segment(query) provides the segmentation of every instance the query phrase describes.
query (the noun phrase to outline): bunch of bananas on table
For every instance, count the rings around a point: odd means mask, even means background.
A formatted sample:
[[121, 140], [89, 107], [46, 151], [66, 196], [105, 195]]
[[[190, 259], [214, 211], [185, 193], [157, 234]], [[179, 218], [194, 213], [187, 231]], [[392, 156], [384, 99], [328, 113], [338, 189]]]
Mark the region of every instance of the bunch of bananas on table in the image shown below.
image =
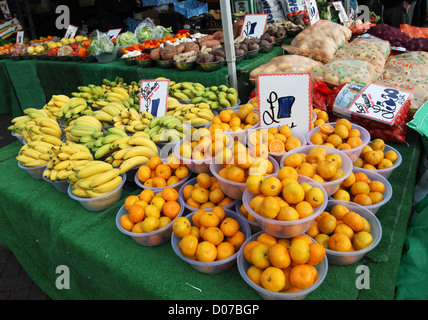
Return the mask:
[[200, 83], [194, 82], [170, 82], [169, 92], [169, 96], [173, 97], [177, 99], [185, 100], [189, 100], [193, 99], [197, 97], [196, 93], [205, 91], [205, 86]]
[[121, 111], [127, 109], [122, 103], [118, 102], [108, 102], [107, 104], [100, 109], [96, 110], [94, 110], [93, 115], [94, 117], [100, 121], [106, 126], [113, 125], [115, 121], [114, 122], [114, 117], [119, 116]]
[[55, 119], [57, 119], [58, 113], [61, 108], [70, 101], [70, 97], [69, 97], [65, 95], [52, 95], [51, 99], [42, 108], [50, 118]]
[[62, 126], [67, 126], [71, 121], [78, 118], [83, 115], [92, 115], [93, 111], [84, 98], [76, 97], [72, 97], [69, 102], [64, 104], [58, 112], [57, 115], [57, 121], [61, 122]]
[[183, 104], [178, 100], [172, 97], [168, 97], [167, 110], [167, 115], [171, 115], [177, 118], [183, 122], [188, 122], [192, 125], [203, 125], [207, 123], [211, 122], [215, 115], [213, 113], [210, 106], [206, 103], [202, 102], [197, 104]]
[[122, 109], [118, 115], [113, 117], [113, 125], [118, 128], [120, 128], [127, 132], [134, 133], [138, 131], [142, 131], [149, 125], [151, 120], [153, 119], [153, 115], [143, 110], [141, 114], [133, 108], [129, 108], [125, 109]]
[[159, 143], [176, 142], [183, 138], [183, 129], [184, 129], [182, 121], [179, 118], [172, 115], [164, 115], [166, 116], [157, 117], [151, 120], [149, 126], [144, 129], [144, 131], [154, 143]]
[[195, 104], [203, 102], [209, 104], [212, 109], [221, 109], [235, 107], [238, 103], [238, 93], [236, 89], [232, 87], [228, 87], [225, 85], [221, 85], [219, 86], [214, 86], [206, 87], [204, 91], [200, 91], [196, 93], [196, 97], [192, 99], [191, 103]]
[[111, 127], [106, 130], [102, 135], [97, 134], [97, 138], [94, 137], [93, 141], [84, 144], [94, 152], [94, 158], [99, 159], [112, 153], [115, 149], [112, 144], [119, 140], [118, 144], [126, 140], [120, 138], [127, 138], [128, 136], [126, 132], [122, 128]]
[[80, 117], [71, 121], [68, 126], [64, 129], [66, 141], [84, 144], [90, 142], [94, 142], [99, 136], [103, 135], [102, 124], [99, 120], [94, 117], [90, 116], [80, 116]]
[[51, 153], [52, 148], [61, 145], [62, 141], [58, 138], [50, 135], [34, 135], [26, 144], [21, 147], [16, 158], [24, 167], [36, 167], [46, 165], [50, 160]]

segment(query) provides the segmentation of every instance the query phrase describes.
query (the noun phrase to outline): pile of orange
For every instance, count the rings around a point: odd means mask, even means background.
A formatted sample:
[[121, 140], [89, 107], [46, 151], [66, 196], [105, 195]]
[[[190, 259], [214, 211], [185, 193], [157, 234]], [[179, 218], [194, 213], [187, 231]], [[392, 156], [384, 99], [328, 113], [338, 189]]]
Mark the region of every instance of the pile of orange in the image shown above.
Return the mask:
[[316, 113], [316, 118], [314, 122], [312, 124], [312, 128], [319, 126], [322, 124], [330, 122], [329, 121], [329, 117], [327, 112], [326, 111], [316, 108], [312, 110]]
[[220, 131], [212, 132], [206, 128], [199, 128], [192, 132], [190, 139], [185, 139], [181, 144], [179, 148], [179, 153], [182, 158], [196, 160], [209, 159], [220, 153], [224, 151], [230, 143], [230, 138], [226, 135]]
[[332, 196], [335, 200], [350, 201], [358, 204], [363, 206], [367, 206], [377, 204], [383, 201], [384, 199], [385, 186], [383, 182], [380, 181], [370, 180], [366, 173], [360, 172], [352, 172], [341, 184], [339, 189]]
[[368, 221], [364, 217], [357, 213], [348, 209], [344, 204], [337, 204], [330, 209], [330, 212], [325, 211], [317, 217], [306, 233], [308, 235], [326, 248], [331, 250], [343, 252], [349, 252], [364, 249], [373, 243], [373, 238], [370, 233], [371, 227]]
[[293, 153], [285, 157], [283, 161], [283, 166], [294, 168], [298, 174], [309, 177], [318, 182], [321, 183], [332, 181], [342, 178], [345, 174], [341, 167], [343, 162], [341, 156], [336, 153], [327, 153], [326, 149], [318, 146], [313, 146], [308, 153]]
[[231, 217], [227, 217], [223, 208], [216, 206], [211, 211], [199, 210], [194, 212], [190, 221], [187, 217], [180, 217], [175, 220], [173, 224], [173, 231], [176, 236], [181, 238], [178, 244], [179, 250], [185, 257], [202, 262], [210, 262], [222, 260], [231, 256], [237, 252], [245, 241], [245, 234], [240, 230], [240, 226], [237, 220]]
[[187, 184], [183, 186], [183, 198], [187, 205], [193, 208], [200, 209], [204, 209], [216, 207], [216, 206], [223, 207], [233, 202], [233, 199], [225, 195], [219, 184], [217, 178], [210, 175], [206, 173], [201, 173], [196, 176], [197, 181], [195, 184]]
[[363, 144], [361, 137], [361, 132], [357, 129], [352, 127], [352, 125], [350, 121], [344, 118], [342, 118], [336, 121], [335, 127], [328, 123], [323, 123], [319, 124], [319, 131], [311, 135], [310, 141], [315, 145], [324, 145], [329, 146], [335, 148], [339, 150], [347, 150], [357, 148]]
[[249, 242], [245, 245], [243, 252], [245, 258], [251, 265], [247, 271], [247, 276], [256, 284], [268, 290], [275, 292], [288, 293], [295, 292], [306, 289], [313, 285], [318, 280], [318, 271], [314, 266], [320, 263], [325, 258], [325, 249], [321, 244], [314, 242], [307, 236], [303, 235], [297, 236], [291, 239], [278, 239], [267, 233], [262, 232], [256, 239]]
[[[321, 188], [314, 187], [305, 182], [299, 182], [297, 179], [297, 174], [294, 169], [282, 168], [278, 174], [278, 177], [272, 176], [268, 177], [258, 176], [252, 176], [247, 181], [247, 186], [249, 191], [256, 195], [249, 203], [249, 207], [256, 213], [266, 218], [282, 221], [293, 221], [305, 218], [313, 214], [315, 209], [322, 205], [325, 199], [324, 194]], [[247, 210], [241, 211], [251, 221], [255, 221], [253, 216]]]
[[186, 165], [181, 164], [178, 158], [174, 154], [170, 154], [167, 159], [165, 164], [159, 156], [155, 156], [149, 159], [149, 160], [146, 164], [139, 167], [137, 172], [137, 176], [140, 182], [145, 186], [153, 188], [162, 188], [167, 186], [171, 186], [176, 184], [185, 178], [189, 175], [189, 170]]
[[[288, 125], [283, 125], [279, 127], [281, 128], [273, 127], [268, 129], [264, 128], [254, 131], [249, 134], [248, 139], [249, 145], [255, 148], [267, 148], [268, 152], [277, 153], [282, 153], [287, 152], [297, 147], [302, 146], [301, 141], [296, 137], [292, 135], [292, 131]], [[264, 145], [264, 147], [260, 147], [260, 145]]]
[[241, 105], [238, 111], [235, 111], [231, 109], [227, 109], [220, 111], [219, 115], [214, 117], [210, 126], [209, 129], [211, 131], [219, 130], [227, 132], [234, 132], [247, 129], [252, 127], [257, 124], [259, 120], [259, 116], [257, 112], [254, 112], [254, 106], [248, 102], [247, 104]]
[[391, 168], [396, 160], [398, 156], [396, 152], [392, 150], [385, 151], [385, 143], [383, 139], [377, 138], [372, 141], [367, 145], [363, 148], [359, 158], [353, 163], [354, 166], [366, 169], [374, 170]]
[[148, 189], [143, 190], [139, 195], [131, 195], [126, 198], [124, 204], [127, 213], [120, 218], [120, 224], [125, 230], [136, 233], [147, 233], [155, 231], [169, 224], [177, 217], [181, 210], [181, 206], [178, 200], [178, 193], [173, 187], [166, 187], [162, 192], [155, 194], [152, 190]]

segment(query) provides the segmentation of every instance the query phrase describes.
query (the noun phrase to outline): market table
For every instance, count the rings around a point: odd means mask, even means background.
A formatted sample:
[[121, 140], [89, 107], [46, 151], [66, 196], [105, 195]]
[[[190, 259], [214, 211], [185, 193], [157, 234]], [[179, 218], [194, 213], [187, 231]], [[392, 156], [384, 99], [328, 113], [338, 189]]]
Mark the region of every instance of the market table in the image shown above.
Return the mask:
[[[256, 300], [261, 298], [241, 278], [236, 265], [224, 273], [209, 275], [198, 272], [175, 255], [170, 242], [154, 247], [145, 247], [138, 244], [131, 238], [121, 233], [116, 227], [115, 218], [126, 197], [131, 194], [138, 194], [141, 190], [132, 183], [126, 183], [121, 200], [110, 208], [100, 212], [89, 212], [65, 194], [60, 193], [50, 184], [42, 180], [35, 180], [17, 166], [16, 155], [22, 144], [16, 142], [0, 149], [0, 173], [2, 177], [0, 184], [0, 244], [11, 250], [36, 284], [53, 299], [149, 299], [168, 300]], [[389, 178], [393, 191], [392, 199], [377, 212], [383, 231], [383, 236], [377, 247], [358, 262], [347, 266], [329, 266], [327, 276], [321, 286], [307, 296], [307, 300], [320, 300], [393, 299], [407, 225], [411, 212], [417, 169], [422, 148], [419, 136], [415, 131], [409, 129], [406, 144], [391, 144], [404, 157], [401, 166], [395, 170]], [[57, 289], [56, 284], [57, 278], [63, 274], [63, 269], [56, 270], [60, 266], [66, 266], [69, 271], [70, 289]], [[365, 289], [358, 289], [356, 284], [361, 273], [357, 268], [362, 265], [369, 267], [365, 271]]]

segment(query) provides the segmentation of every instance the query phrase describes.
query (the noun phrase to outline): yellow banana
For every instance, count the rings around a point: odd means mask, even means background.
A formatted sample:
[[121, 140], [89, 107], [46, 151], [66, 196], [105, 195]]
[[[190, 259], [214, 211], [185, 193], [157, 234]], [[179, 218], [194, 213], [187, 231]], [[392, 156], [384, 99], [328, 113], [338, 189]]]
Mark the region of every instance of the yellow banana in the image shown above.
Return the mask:
[[68, 159], [71, 160], [93, 160], [93, 158], [92, 154], [87, 152], [81, 151], [82, 152], [78, 152], [71, 155], [70, 156]]
[[149, 157], [145, 156], [135, 156], [133, 157], [122, 161], [119, 167], [121, 173], [124, 173], [135, 167], [145, 164], [149, 161]]
[[78, 186], [73, 185], [73, 188], [71, 190], [72, 194], [78, 197], [85, 198], [89, 198], [89, 195], [87, 194], [85, 189], [77, 187]]
[[93, 179], [92, 180], [89, 186], [93, 189], [94, 188], [106, 183], [114, 178], [115, 178], [121, 174], [120, 170], [116, 168], [114, 168], [112, 169], [107, 171], [103, 173], [102, 173]]
[[98, 186], [94, 188], [92, 188], [92, 191], [96, 193], [107, 193], [112, 191], [118, 187], [119, 187], [122, 182], [123, 179], [122, 176], [116, 176], [116, 177], [105, 183]]
[[43, 160], [39, 159], [37, 160], [32, 160], [24, 163], [22, 164], [26, 167], [35, 167], [42, 166], [46, 165], [48, 161]]
[[80, 179], [80, 178], [84, 178], [98, 173], [104, 172], [108, 170], [112, 169], [112, 165], [105, 162], [99, 162], [94, 164], [90, 164], [84, 168], [83, 168], [77, 172], [76, 176]]
[[145, 156], [149, 158], [150, 158], [157, 155], [158, 153], [159, 152], [154, 153], [152, 149], [150, 147], [146, 146], [136, 146], [134, 147], [129, 149], [125, 154], [123, 157], [124, 160], [126, 160], [132, 157], [139, 156]]

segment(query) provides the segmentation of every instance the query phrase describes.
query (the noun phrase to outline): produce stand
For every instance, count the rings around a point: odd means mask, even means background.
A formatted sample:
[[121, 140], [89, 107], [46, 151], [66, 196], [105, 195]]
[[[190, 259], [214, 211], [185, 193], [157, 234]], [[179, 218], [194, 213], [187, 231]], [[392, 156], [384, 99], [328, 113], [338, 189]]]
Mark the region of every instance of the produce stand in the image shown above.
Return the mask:
[[[17, 166], [15, 157], [21, 146], [19, 141], [0, 149], [0, 172], [3, 178], [0, 184], [1, 209], [0, 222], [0, 244], [11, 249], [31, 277], [45, 293], [54, 299], [109, 299], [226, 300], [255, 300], [261, 298], [241, 279], [236, 265], [224, 273], [211, 275], [200, 273], [181, 260], [175, 255], [170, 242], [154, 247], [142, 247], [117, 229], [115, 223], [116, 214], [127, 196], [142, 191], [133, 183], [126, 183], [121, 200], [109, 209], [94, 213], [86, 210], [65, 194], [57, 192], [52, 185], [42, 180], [35, 180]], [[419, 137], [413, 130], [409, 130], [406, 144], [390, 144], [403, 155], [403, 164], [395, 170], [389, 178], [394, 191], [393, 198], [376, 213], [383, 230], [382, 239], [378, 246], [357, 263], [346, 266], [329, 266], [326, 279], [317, 290], [308, 295], [306, 299], [333, 300], [393, 299], [407, 225], [411, 212], [416, 175], [422, 148]], [[56, 268], [61, 265], [69, 266], [70, 275], [70, 289], [57, 289], [55, 285], [57, 277]], [[364, 265], [368, 267], [370, 289], [357, 289], [356, 282], [361, 273], [356, 267]], [[200, 291], [190, 286], [198, 287]]]

